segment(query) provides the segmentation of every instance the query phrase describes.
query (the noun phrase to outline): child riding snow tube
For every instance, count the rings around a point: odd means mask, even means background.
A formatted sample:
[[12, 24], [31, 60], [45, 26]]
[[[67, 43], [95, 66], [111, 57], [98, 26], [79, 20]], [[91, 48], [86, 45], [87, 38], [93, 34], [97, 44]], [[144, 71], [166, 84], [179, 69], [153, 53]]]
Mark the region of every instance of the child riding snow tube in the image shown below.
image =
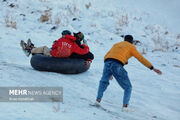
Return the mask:
[[30, 62], [32, 67], [37, 70], [42, 71], [54, 72], [66, 74], [76, 74], [84, 72], [88, 70], [90, 66], [90, 64], [86, 64], [86, 61], [84, 59], [70, 58], [63, 58], [51, 57], [40, 54], [37, 54], [33, 55]]

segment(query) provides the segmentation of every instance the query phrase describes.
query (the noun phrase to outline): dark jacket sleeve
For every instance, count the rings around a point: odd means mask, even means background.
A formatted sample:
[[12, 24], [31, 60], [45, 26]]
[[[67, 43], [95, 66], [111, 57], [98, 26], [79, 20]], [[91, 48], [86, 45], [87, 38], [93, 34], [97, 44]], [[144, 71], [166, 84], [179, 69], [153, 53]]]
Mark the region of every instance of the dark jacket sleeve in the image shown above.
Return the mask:
[[80, 40], [76, 39], [76, 41], [75, 41], [78, 46], [83, 49], [84, 48], [83, 44], [82, 46]]

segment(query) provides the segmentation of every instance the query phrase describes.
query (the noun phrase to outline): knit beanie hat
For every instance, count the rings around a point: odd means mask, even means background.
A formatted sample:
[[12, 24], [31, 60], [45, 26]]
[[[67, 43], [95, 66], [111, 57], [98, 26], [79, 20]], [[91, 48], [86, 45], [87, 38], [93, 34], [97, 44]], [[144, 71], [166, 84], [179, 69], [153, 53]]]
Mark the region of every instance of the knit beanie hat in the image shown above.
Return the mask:
[[62, 35], [71, 35], [71, 32], [68, 30], [64, 30], [63, 32], [62, 30]]
[[131, 35], [127, 35], [124, 37], [124, 41], [129, 41], [127, 42], [133, 43], [133, 36]]

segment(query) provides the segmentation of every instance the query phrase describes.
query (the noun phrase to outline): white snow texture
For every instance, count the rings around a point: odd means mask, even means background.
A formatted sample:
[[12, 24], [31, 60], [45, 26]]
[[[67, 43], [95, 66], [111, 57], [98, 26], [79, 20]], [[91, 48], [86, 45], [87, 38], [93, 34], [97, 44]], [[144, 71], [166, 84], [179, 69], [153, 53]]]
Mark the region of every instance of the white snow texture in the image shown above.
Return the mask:
[[[49, 86], [54, 87], [63, 87], [64, 92], [63, 94], [64, 102], [60, 104], [60, 112], [54, 112], [53, 106], [57, 106], [57, 103], [18, 103], [0, 102], [0, 119], [3, 120], [180, 120], [180, 53], [179, 49], [180, 45], [180, 18], [179, 14], [180, 8], [180, 0], [88, 0], [0, 0], [0, 87], [7, 87], [11, 86], [32, 87], [32, 86], [43, 87]], [[53, 41], [61, 37], [61, 32], [67, 29], [73, 32], [81, 31], [85, 36], [91, 51], [95, 56], [90, 69], [82, 74], [72, 75], [67, 75], [50, 72], [42, 72], [34, 70], [30, 64], [30, 57], [26, 57], [22, 51], [19, 44], [21, 40], [31, 39], [35, 46], [46, 46], [51, 47]], [[130, 107], [136, 111], [132, 113], [127, 113], [121, 112], [122, 105], [123, 91], [114, 78], [110, 83], [109, 87], [105, 92], [102, 102], [102, 106], [112, 112], [108, 112], [89, 106], [89, 104], [95, 102], [99, 81], [101, 77], [104, 63], [103, 58], [106, 53], [114, 44], [124, 40], [119, 36], [129, 34], [134, 35], [134, 39], [138, 40], [141, 42], [136, 48], [152, 63], [154, 67], [159, 69], [164, 73], [160, 76], [146, 68], [134, 58], [131, 58], [125, 68], [127, 71], [133, 87], [132, 95], [129, 108]]]

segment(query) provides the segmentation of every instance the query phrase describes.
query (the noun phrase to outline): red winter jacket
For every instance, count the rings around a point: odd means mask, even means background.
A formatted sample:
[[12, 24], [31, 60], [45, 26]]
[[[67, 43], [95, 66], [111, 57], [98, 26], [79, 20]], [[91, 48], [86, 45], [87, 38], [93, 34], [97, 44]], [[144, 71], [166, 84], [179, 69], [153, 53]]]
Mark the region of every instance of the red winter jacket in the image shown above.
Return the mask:
[[64, 57], [62, 58], [69, 57], [72, 53], [76, 53], [81, 55], [85, 54], [89, 52], [89, 47], [85, 45], [81, 45], [85, 47], [83, 49], [78, 46], [75, 41], [76, 41], [76, 38], [74, 36], [70, 35], [67, 35], [63, 38], [61, 38], [52, 45], [52, 49], [51, 54], [53, 57]]

